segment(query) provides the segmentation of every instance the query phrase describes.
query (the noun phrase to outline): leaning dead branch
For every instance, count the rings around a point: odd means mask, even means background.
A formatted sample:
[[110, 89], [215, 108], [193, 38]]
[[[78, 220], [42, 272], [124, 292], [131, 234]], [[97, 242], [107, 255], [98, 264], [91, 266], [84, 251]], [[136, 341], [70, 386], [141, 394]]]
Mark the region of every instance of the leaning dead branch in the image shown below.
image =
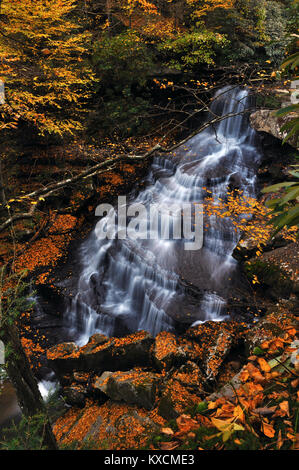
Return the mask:
[[[54, 193], [62, 189], [83, 179], [108, 172], [115, 168], [116, 164], [120, 162], [131, 161], [145, 160], [153, 156], [156, 152], [165, 153], [169, 153], [188, 142], [191, 138], [207, 129], [209, 127], [223, 120], [250, 112], [250, 109], [246, 109], [241, 112], [235, 113], [229, 113], [224, 116], [218, 116], [210, 120], [204, 124], [198, 129], [190, 134], [186, 138], [175, 144], [169, 147], [163, 147], [161, 144], [169, 134], [165, 134], [160, 141], [161, 142], [152, 147], [149, 151], [141, 155], [122, 154], [105, 160], [81, 172], [77, 175], [63, 180], [56, 183], [52, 183], [42, 188], [22, 196], [15, 198], [25, 201], [30, 198], [32, 206], [29, 211], [15, 214], [8, 218], [5, 222], [0, 225], [0, 233], [13, 223], [20, 220], [33, 218], [35, 211], [41, 202]], [[198, 110], [193, 113], [198, 114]]]

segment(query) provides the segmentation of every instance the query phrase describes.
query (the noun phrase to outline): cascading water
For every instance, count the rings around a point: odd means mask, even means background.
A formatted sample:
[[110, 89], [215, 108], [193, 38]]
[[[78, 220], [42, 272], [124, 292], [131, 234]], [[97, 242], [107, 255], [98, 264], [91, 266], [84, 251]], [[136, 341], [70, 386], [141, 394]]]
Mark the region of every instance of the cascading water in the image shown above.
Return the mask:
[[[96, 332], [113, 335], [145, 329], [154, 335], [161, 331], [174, 329], [177, 321], [183, 321], [195, 324], [207, 320], [220, 321], [225, 318], [226, 293], [230, 288], [237, 262], [231, 255], [240, 237], [229, 218], [220, 219], [211, 214], [208, 221], [208, 227], [204, 232], [202, 249], [194, 251], [184, 251], [184, 240], [165, 240], [160, 230], [160, 239], [102, 239], [98, 239], [96, 228], [81, 247], [82, 269], [78, 284], [77, 294], [71, 303], [66, 315], [77, 335], [77, 342], [82, 345]], [[147, 209], [150, 205], [161, 211], [173, 204], [203, 202], [206, 195], [205, 187], [210, 190], [215, 201], [225, 197], [229, 188], [239, 189], [246, 196], [254, 197], [255, 189], [256, 170], [261, 156], [257, 149], [255, 132], [250, 128], [245, 110], [251, 107], [251, 99], [247, 90], [236, 87], [227, 87], [217, 92], [211, 106], [211, 117], [237, 114], [221, 121], [192, 138], [172, 155], [155, 158], [146, 181], [146, 187], [130, 204], [142, 203]], [[109, 225], [111, 218], [108, 213], [99, 223]]]

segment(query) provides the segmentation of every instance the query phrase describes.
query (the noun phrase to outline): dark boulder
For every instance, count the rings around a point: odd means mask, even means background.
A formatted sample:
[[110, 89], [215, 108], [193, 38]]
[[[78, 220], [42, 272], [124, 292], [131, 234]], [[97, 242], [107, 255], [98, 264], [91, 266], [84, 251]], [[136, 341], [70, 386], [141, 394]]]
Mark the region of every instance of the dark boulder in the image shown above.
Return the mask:
[[193, 407], [197, 403], [203, 399], [204, 395], [203, 386], [205, 379], [199, 367], [194, 363], [189, 361], [171, 374], [168, 379], [165, 380], [164, 386], [158, 406], [159, 415], [168, 420], [173, 419], [177, 417], [188, 409]]
[[161, 332], [156, 336], [152, 351], [154, 365], [158, 370], [169, 369], [174, 366], [178, 366], [186, 362], [187, 358], [185, 351], [180, 347], [175, 335], [169, 332]]
[[72, 406], [76, 406], [82, 408], [85, 406], [86, 402], [86, 392], [85, 388], [81, 385], [74, 384], [72, 385], [64, 388], [63, 391], [63, 396], [66, 402], [67, 403]]
[[235, 322], [211, 322], [209, 321], [194, 327], [189, 328], [183, 336], [181, 340], [181, 344], [190, 360], [200, 365], [200, 366], [208, 380], [215, 380], [225, 359], [226, 359], [232, 349], [237, 346], [242, 339], [247, 329], [243, 324]]
[[93, 385], [94, 389], [98, 390], [105, 394], [115, 401], [123, 401], [129, 404], [134, 404], [143, 408], [152, 409], [156, 399], [157, 386], [159, 381], [158, 375], [149, 372], [145, 372], [138, 370], [129, 370], [131, 371], [119, 372], [104, 372], [101, 377], [97, 378]]
[[111, 338], [109, 339], [102, 335], [96, 334], [92, 336], [87, 344], [80, 348], [73, 343], [63, 343], [53, 347], [47, 351], [48, 365], [60, 376], [73, 371], [90, 372], [98, 372], [108, 370], [114, 371], [123, 370], [127, 370], [136, 366], [148, 365], [150, 361], [150, 349], [154, 340], [150, 334], [144, 331], [139, 332], [120, 338]]

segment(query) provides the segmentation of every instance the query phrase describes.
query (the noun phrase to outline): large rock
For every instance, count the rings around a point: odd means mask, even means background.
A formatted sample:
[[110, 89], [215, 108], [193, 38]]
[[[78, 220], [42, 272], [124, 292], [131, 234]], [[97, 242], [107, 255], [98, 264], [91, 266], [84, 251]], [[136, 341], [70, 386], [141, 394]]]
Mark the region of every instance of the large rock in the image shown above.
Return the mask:
[[245, 344], [248, 354], [253, 354], [255, 348], [259, 347], [260, 348], [263, 343], [267, 341], [270, 341], [276, 338], [283, 337], [285, 332], [284, 328], [287, 326], [293, 326], [298, 327], [298, 322], [296, 318], [290, 314], [286, 314], [281, 312], [273, 312], [262, 319], [246, 334], [245, 339]]
[[183, 386], [191, 393], [194, 393], [200, 396], [203, 392], [203, 385], [206, 380], [201, 370], [198, 365], [191, 361], [189, 361], [176, 370], [174, 372], [171, 377], [172, 379], [177, 381]]
[[[250, 124], [256, 131], [263, 132], [267, 133], [281, 140], [285, 139], [287, 132], [281, 133], [280, 129], [285, 123], [289, 121], [297, 115], [293, 113], [287, 115], [283, 117], [276, 117], [276, 110], [261, 109], [250, 115]], [[298, 136], [294, 134], [288, 141], [289, 144], [298, 149]]]
[[111, 375], [113, 375], [113, 372], [109, 371], [106, 371], [104, 372], [100, 376], [96, 376], [93, 381], [92, 384], [92, 390], [97, 391], [99, 391], [107, 395], [107, 386], [108, 380]]
[[246, 329], [245, 325], [235, 322], [206, 322], [195, 327], [189, 328], [181, 340], [181, 345], [190, 360], [200, 365], [208, 380], [215, 380], [224, 361], [233, 347], [237, 346], [243, 336]]
[[81, 385], [74, 384], [72, 385], [64, 388], [63, 391], [63, 396], [65, 400], [69, 405], [74, 406], [81, 408], [85, 407], [86, 401], [86, 392], [85, 388]]
[[93, 384], [93, 388], [102, 392], [115, 401], [123, 401], [129, 404], [134, 404], [147, 409], [152, 409], [156, 399], [157, 386], [160, 378], [155, 374], [138, 370], [131, 370], [124, 372], [104, 372], [101, 377], [97, 378]]
[[96, 450], [124, 450], [140, 448], [144, 448], [154, 433], [157, 434], [159, 430], [161, 418], [151, 411], [121, 402], [106, 401], [103, 405], [99, 406], [97, 401], [88, 400], [84, 409], [72, 408], [65, 413], [62, 417], [58, 419], [54, 425], [53, 430], [59, 445], [70, 445], [74, 448], [82, 449], [84, 448]]
[[219, 374], [220, 368], [224, 360], [228, 355], [233, 345], [234, 341], [234, 336], [232, 332], [224, 329], [218, 335], [214, 344], [208, 352], [207, 356], [204, 362], [204, 370], [208, 381], [209, 380], [215, 380], [218, 374]]
[[179, 345], [175, 335], [169, 332], [162, 332], [157, 335], [153, 348], [153, 361], [155, 366], [158, 370], [169, 369], [174, 366], [178, 366], [184, 363], [187, 359], [186, 353]]
[[47, 351], [47, 358], [49, 366], [55, 370], [55, 371], [60, 377], [71, 372], [75, 369], [77, 369], [80, 355], [79, 348], [76, 344], [72, 342], [66, 343], [61, 343], [51, 348]]
[[167, 420], [173, 419], [177, 417], [188, 409], [193, 407], [197, 403], [203, 399], [204, 395], [203, 384], [205, 380], [199, 368], [195, 363], [189, 361], [183, 365], [170, 376], [165, 382], [161, 397], [159, 401], [158, 410], [160, 415]]
[[47, 351], [47, 357], [49, 366], [60, 376], [72, 371], [91, 372], [96, 372], [108, 370], [114, 371], [121, 370], [127, 370], [135, 366], [149, 365], [150, 359], [150, 349], [154, 340], [150, 334], [144, 331], [141, 331], [122, 338], [109, 338], [97, 334], [92, 336], [87, 344], [80, 348], [73, 343], [63, 343], [53, 347]]
[[230, 381], [223, 386], [221, 387], [219, 391], [213, 393], [206, 398], [206, 401], [215, 401], [220, 398], [225, 398], [230, 400], [236, 397], [236, 391], [241, 387], [242, 383], [241, 378], [240, 378], [242, 373], [245, 368], [243, 368], [240, 372], [233, 377]]

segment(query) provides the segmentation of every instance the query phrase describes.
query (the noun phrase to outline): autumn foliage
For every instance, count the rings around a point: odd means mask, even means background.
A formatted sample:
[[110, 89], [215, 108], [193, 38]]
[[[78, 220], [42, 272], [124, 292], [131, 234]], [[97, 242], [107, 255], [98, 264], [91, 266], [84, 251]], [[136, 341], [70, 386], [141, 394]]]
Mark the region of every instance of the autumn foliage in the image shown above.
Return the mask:
[[90, 40], [90, 33], [83, 31], [79, 24], [70, 15], [76, 5], [75, 0], [49, 0], [45, 2], [40, 0], [20, 0], [12, 2], [8, 0], [2, 0], [1, 5], [1, 20], [0, 55], [1, 67], [0, 78], [4, 81], [6, 89], [6, 104], [1, 108], [3, 120], [23, 121], [37, 128], [41, 134], [59, 134], [72, 133], [82, 128], [82, 117], [78, 114], [83, 112], [83, 105], [89, 96], [89, 85], [93, 79], [93, 74], [87, 60], [88, 45]]
[[[156, 437], [150, 448], [166, 450], [183, 449], [210, 450], [233, 450], [298, 449], [298, 436], [297, 432], [298, 416], [298, 355], [296, 370], [294, 364], [296, 352], [296, 344], [294, 340], [296, 329], [292, 327], [287, 317], [283, 324], [284, 334], [281, 338], [263, 342], [260, 347], [256, 349], [256, 354], [250, 355], [239, 376], [238, 386], [231, 381], [230, 394], [219, 395], [198, 403], [191, 411], [183, 413], [169, 426], [161, 428], [161, 435]], [[294, 358], [290, 363], [290, 355]]]

